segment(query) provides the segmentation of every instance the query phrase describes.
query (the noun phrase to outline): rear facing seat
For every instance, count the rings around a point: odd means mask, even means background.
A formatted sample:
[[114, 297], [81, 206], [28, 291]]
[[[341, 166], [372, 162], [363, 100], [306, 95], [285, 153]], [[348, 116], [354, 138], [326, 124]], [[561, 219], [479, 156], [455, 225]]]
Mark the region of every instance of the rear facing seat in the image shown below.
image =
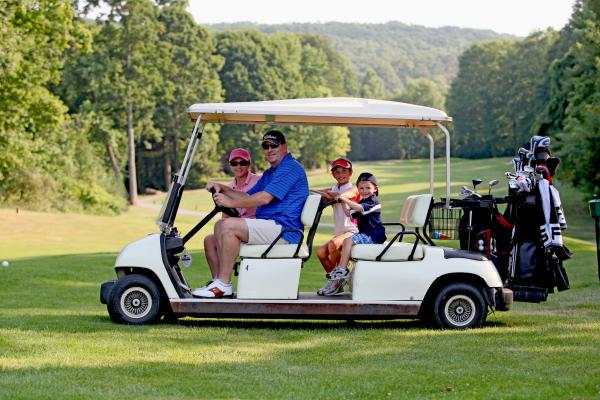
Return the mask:
[[[396, 261], [419, 260], [424, 258], [424, 247], [417, 242], [421, 241], [425, 244], [429, 243], [427, 242], [420, 231], [428, 222], [432, 201], [432, 195], [431, 194], [419, 195], [409, 196], [403, 206], [399, 223], [383, 223], [387, 226], [394, 225], [399, 225], [402, 229], [396, 234], [392, 240], [383, 244], [358, 244], [352, 247], [352, 258], [358, 260], [385, 261]], [[411, 242], [403, 242], [404, 235], [412, 236], [411, 237]], [[407, 230], [406, 227], [414, 227], [414, 230]], [[414, 242], [412, 239], [414, 235]]]
[[275, 244], [278, 240], [269, 245], [253, 245], [242, 243], [240, 247], [240, 257], [245, 258], [267, 258], [271, 259], [278, 258], [297, 258], [306, 259], [311, 255], [312, 241], [320, 218], [321, 210], [321, 196], [317, 194], [309, 194], [302, 210], [301, 219], [303, 226], [311, 228], [304, 244], [304, 233], [300, 245], [296, 244]]

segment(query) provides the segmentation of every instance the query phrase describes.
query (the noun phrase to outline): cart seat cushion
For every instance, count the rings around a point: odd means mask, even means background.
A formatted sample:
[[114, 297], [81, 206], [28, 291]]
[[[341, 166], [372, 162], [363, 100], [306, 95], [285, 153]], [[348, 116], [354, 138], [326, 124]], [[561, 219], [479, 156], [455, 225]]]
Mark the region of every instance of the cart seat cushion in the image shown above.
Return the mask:
[[414, 195], [407, 198], [402, 209], [400, 219], [400, 223], [408, 227], [423, 227], [427, 221], [427, 218], [432, 198], [432, 194], [425, 194], [421, 195]]
[[[292, 258], [298, 245], [296, 244], [282, 244], [280, 245], [275, 245], [269, 252], [266, 258]], [[240, 257], [245, 258], [260, 258], [270, 245], [250, 245], [242, 243], [240, 247]], [[298, 258], [304, 258], [309, 256], [308, 247], [306, 244], [302, 244], [298, 253]]]
[[314, 222], [322, 200], [321, 196], [317, 194], [310, 194], [307, 198], [303, 207], [301, 218], [302, 224], [306, 227], [311, 227]]
[[[383, 244], [358, 244], [352, 247], [352, 258], [360, 260], [376, 260], [376, 258], [384, 249], [387, 245], [387, 242]], [[388, 250], [381, 259], [381, 261], [407, 261], [415, 243], [401, 242], [395, 242]], [[415, 260], [421, 260], [424, 256], [423, 248], [421, 245], [417, 245], [413, 258]]]

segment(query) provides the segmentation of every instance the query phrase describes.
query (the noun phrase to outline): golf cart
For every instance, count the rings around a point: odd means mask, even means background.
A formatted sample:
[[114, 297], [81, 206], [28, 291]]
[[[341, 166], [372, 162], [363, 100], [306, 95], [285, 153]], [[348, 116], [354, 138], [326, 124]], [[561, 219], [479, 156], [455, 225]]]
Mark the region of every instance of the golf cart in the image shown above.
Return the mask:
[[[433, 139], [428, 130], [440, 128], [446, 139], [446, 208], [450, 198], [450, 138], [446, 125], [452, 121], [444, 112], [430, 108], [397, 102], [352, 98], [319, 98], [235, 103], [194, 104], [187, 111], [195, 123], [180, 171], [174, 178], [157, 220], [160, 232], [149, 235], [126, 246], [117, 257], [115, 268], [118, 279], [105, 282], [101, 287], [101, 302], [106, 304], [112, 320], [119, 323], [142, 324], [154, 322], [163, 316], [170, 318], [189, 316], [207, 318], [344, 319], [348, 320], [379, 319], [424, 319], [441, 328], [461, 329], [480, 326], [484, 323], [489, 309], [502, 311], [510, 309], [513, 292], [504, 288], [500, 277], [493, 264], [484, 255], [436, 246], [426, 230], [433, 206]], [[398, 222], [384, 224], [400, 227], [394, 238], [383, 244], [360, 244], [353, 247], [352, 256], [354, 264], [350, 285], [351, 293], [328, 297], [298, 292], [302, 266], [312, 255], [314, 237], [324, 208], [328, 205], [316, 194], [309, 195], [302, 211], [301, 220], [307, 233], [298, 244], [278, 244], [277, 240], [269, 245], [241, 245], [237, 291], [232, 299], [205, 299], [192, 297], [190, 286], [180, 268], [186, 244], [210, 219], [220, 212], [235, 216], [236, 209], [224, 209], [218, 206], [183, 237], [173, 228], [186, 180], [206, 123], [222, 123], [285, 125], [322, 125], [419, 128], [429, 141], [430, 153], [430, 176], [429, 193], [407, 197]]]

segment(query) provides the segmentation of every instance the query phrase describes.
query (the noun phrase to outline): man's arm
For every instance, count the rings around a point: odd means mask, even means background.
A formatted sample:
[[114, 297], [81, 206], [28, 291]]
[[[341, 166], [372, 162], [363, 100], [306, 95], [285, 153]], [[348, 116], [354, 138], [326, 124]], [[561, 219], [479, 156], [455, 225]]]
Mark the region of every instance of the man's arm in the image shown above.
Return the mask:
[[262, 206], [271, 202], [275, 197], [267, 192], [263, 191], [250, 195], [244, 192], [235, 191], [230, 189], [235, 197], [230, 197], [228, 193], [224, 192], [216, 193], [212, 196], [217, 204], [223, 207], [234, 208], [248, 208]]
[[214, 193], [223, 193], [228, 197], [232, 199], [241, 199], [247, 197], [247, 195], [245, 192], [233, 189], [228, 186], [224, 184], [213, 182], [208, 182], [205, 188], [209, 191], [214, 191]]
[[334, 199], [335, 195], [333, 192], [331, 192], [330, 188], [325, 188], [327, 189], [309, 189], [310, 192], [313, 192], [318, 194], [324, 197], [328, 200]]

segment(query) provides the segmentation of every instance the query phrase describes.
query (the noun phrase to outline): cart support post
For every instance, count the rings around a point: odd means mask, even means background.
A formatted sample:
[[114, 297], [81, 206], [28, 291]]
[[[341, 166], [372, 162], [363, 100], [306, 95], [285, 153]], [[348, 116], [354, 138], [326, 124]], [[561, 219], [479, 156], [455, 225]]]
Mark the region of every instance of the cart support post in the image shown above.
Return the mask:
[[430, 133], [426, 133], [426, 136], [429, 141], [430, 159], [430, 169], [429, 173], [430, 181], [430, 193], [433, 198], [434, 194], [434, 141], [432, 136]]
[[591, 216], [594, 218], [596, 241], [597, 263], [598, 277], [600, 281], [600, 198], [598, 195], [594, 195], [593, 199], [589, 201], [589, 208]]
[[445, 126], [438, 122], [435, 124], [443, 131], [445, 135], [446, 147], [446, 202], [445, 207], [449, 209], [450, 203], [450, 136], [449, 132]]
[[202, 136], [204, 128], [204, 125], [199, 129], [201, 121], [201, 115], [199, 115], [195, 123], [190, 142], [188, 145], [178, 176], [178, 184], [184, 185], [186, 181], [190, 168], [193, 162], [193, 159], [198, 147], [198, 145]]

